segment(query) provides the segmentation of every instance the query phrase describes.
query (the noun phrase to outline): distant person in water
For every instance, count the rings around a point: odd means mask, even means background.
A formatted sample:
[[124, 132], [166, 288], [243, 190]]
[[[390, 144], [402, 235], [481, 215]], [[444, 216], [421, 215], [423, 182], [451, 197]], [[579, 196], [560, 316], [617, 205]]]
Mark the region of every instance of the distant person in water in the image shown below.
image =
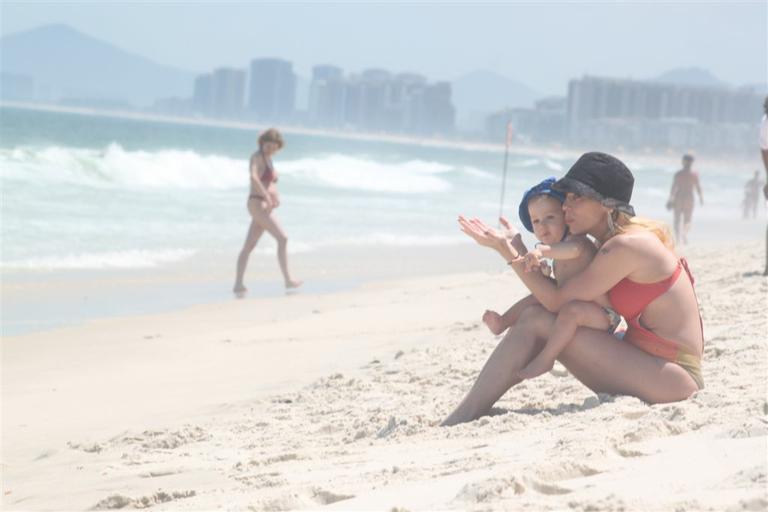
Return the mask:
[[695, 158], [691, 155], [687, 154], [683, 156], [682, 162], [683, 168], [675, 173], [666, 208], [673, 210], [674, 220], [673, 219], [675, 240], [679, 243], [687, 244], [687, 238], [692, 220], [692, 215], [694, 207], [694, 190], [698, 193], [701, 205], [703, 206], [703, 197], [700, 185], [698, 173], [692, 170], [692, 164]]
[[[760, 129], [759, 142], [763, 164], [766, 173], [766, 177], [768, 180], [768, 96], [766, 96], [763, 106], [764, 112], [761, 122]], [[768, 225], [766, 231], [766, 257], [764, 275], [768, 276]], [[766, 183], [763, 188], [764, 199], [768, 200], [768, 183]]]
[[758, 171], [756, 169], [752, 178], [746, 182], [744, 191], [743, 210], [743, 219], [756, 218], [761, 189], [763, 188], [763, 183], [760, 178]]
[[265, 230], [274, 237], [278, 245], [277, 256], [283, 276], [286, 289], [298, 288], [303, 282], [292, 279], [288, 270], [287, 257], [287, 237], [274, 215], [274, 211], [280, 204], [277, 186], [278, 179], [273, 166], [272, 156], [280, 150], [284, 144], [282, 136], [276, 129], [272, 128], [261, 134], [258, 140], [259, 150], [251, 155], [249, 164], [250, 190], [247, 205], [251, 220], [246, 239], [237, 261], [237, 270], [235, 283], [233, 291], [238, 297], [242, 297], [248, 290], [243, 283], [243, 279], [250, 254]]

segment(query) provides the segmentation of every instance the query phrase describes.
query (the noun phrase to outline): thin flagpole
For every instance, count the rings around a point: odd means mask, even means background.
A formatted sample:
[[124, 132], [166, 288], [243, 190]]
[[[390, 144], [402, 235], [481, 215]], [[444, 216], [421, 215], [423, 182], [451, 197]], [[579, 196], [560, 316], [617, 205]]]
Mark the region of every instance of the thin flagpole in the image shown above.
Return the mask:
[[[503, 208], [505, 193], [506, 185], [506, 181], [508, 162], [508, 157], [509, 147], [511, 142], [512, 136], [512, 124], [509, 120], [506, 126], [505, 147], [502, 181], [500, 198], [500, 202], [499, 213], [498, 218], [500, 219], [503, 213]], [[500, 227], [500, 220], [499, 225]]]

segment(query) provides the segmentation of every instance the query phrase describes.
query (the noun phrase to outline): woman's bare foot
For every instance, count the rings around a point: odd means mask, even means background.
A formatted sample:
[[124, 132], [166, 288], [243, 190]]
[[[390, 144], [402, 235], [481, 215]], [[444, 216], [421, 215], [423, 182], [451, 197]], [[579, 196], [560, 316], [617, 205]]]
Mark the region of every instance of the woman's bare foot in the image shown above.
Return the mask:
[[243, 298], [247, 293], [247, 288], [241, 284], [242, 285], [236, 285], [233, 289], [233, 293], [235, 294], [236, 298]]
[[517, 373], [518, 377], [524, 380], [534, 378], [548, 372], [553, 369], [554, 361], [540, 355], [539, 355], [524, 368]]
[[489, 329], [494, 335], [498, 335], [502, 333], [505, 329], [501, 315], [494, 311], [486, 310], [481, 320], [487, 325]]
[[285, 288], [288, 289], [295, 289], [299, 287], [303, 284], [303, 281], [299, 280], [287, 280], [285, 283]]

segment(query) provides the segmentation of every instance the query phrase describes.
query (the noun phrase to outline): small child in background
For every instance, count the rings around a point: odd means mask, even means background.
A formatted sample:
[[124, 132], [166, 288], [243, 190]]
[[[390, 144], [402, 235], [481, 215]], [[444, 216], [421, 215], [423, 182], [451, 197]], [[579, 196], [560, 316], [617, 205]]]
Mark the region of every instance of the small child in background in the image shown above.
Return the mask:
[[[551, 274], [559, 287], [588, 266], [597, 252], [597, 247], [584, 235], [569, 235], [562, 206], [565, 195], [551, 188], [556, 178], [548, 178], [525, 192], [519, 207], [519, 217], [524, 226], [535, 235], [539, 242], [526, 256], [526, 271], [542, 271], [550, 277], [549, 271], [545, 266], [544, 258], [552, 259]], [[518, 375], [521, 379], [529, 379], [551, 370], [557, 357], [574, 336], [577, 328], [581, 326], [614, 332], [622, 319], [611, 307], [606, 295], [593, 302], [573, 301], [565, 305], [559, 312], [544, 348]], [[499, 334], [515, 323], [524, 309], [539, 302], [530, 294], [515, 304], [502, 315], [488, 309], [482, 318], [493, 334]], [[518, 233], [504, 218], [500, 219], [506, 230], [507, 236], [514, 236]]]

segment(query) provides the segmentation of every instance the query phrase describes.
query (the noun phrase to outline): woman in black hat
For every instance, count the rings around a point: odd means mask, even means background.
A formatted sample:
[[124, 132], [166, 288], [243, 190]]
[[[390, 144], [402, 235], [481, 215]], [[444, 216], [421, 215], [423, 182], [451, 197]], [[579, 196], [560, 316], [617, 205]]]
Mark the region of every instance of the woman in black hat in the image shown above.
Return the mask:
[[538, 272], [525, 272], [524, 255], [526, 250], [519, 238], [512, 242], [477, 219], [460, 221], [462, 230], [482, 245], [497, 250], [542, 305], [528, 307], [489, 358], [469, 393], [443, 424], [450, 425], [472, 420], [485, 414], [508, 389], [520, 381], [517, 374], [537, 353], [552, 328], [556, 312], [569, 301], [589, 301], [607, 292], [612, 305], [627, 321], [629, 327], [622, 341], [604, 331], [582, 328], [558, 357], [573, 375], [595, 392], [632, 395], [651, 403], [681, 401], [703, 387], [700, 364], [703, 347], [703, 331], [691, 275], [684, 260], [676, 257], [668, 229], [659, 223], [636, 217], [630, 203], [634, 179], [628, 168], [619, 160], [607, 154], [594, 152], [584, 154], [554, 187], [567, 194], [563, 209], [571, 234], [590, 234], [600, 246], [598, 254], [587, 268], [560, 288]]

